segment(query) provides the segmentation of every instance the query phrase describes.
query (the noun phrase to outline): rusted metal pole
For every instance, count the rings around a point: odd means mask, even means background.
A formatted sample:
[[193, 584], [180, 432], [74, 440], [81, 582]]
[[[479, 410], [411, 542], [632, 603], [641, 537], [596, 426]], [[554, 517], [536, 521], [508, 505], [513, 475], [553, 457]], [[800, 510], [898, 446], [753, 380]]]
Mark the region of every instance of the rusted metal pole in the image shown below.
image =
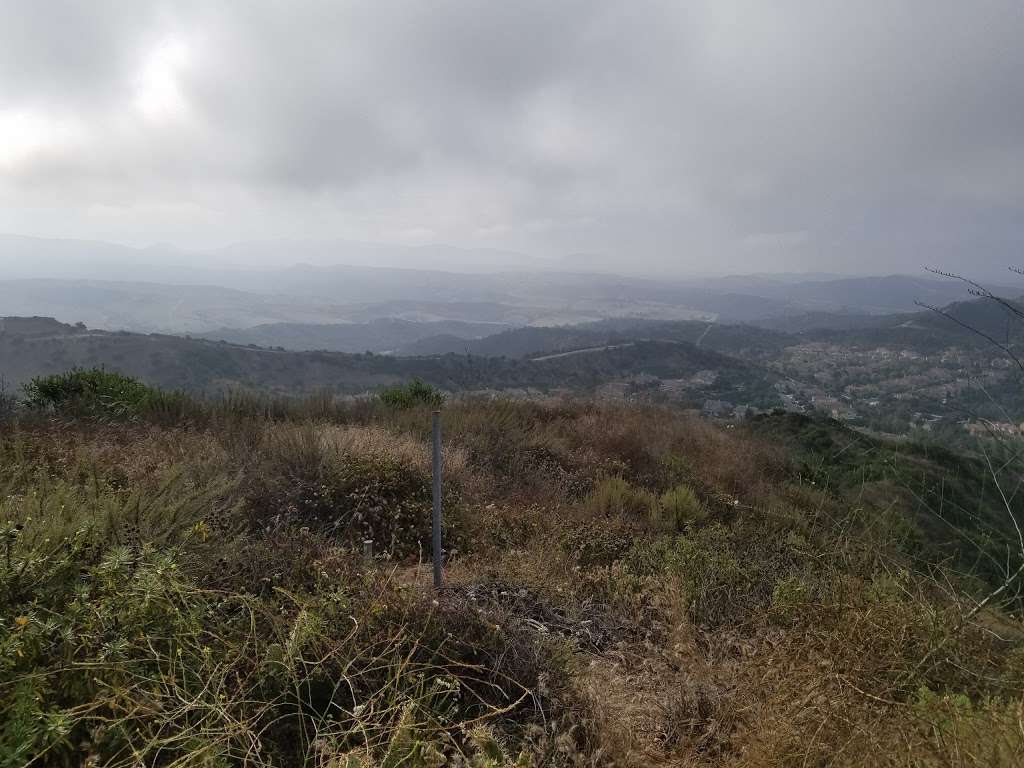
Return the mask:
[[433, 461], [433, 581], [435, 589], [440, 589], [442, 585], [442, 453], [441, 426], [441, 414], [440, 410], [434, 410], [432, 416]]

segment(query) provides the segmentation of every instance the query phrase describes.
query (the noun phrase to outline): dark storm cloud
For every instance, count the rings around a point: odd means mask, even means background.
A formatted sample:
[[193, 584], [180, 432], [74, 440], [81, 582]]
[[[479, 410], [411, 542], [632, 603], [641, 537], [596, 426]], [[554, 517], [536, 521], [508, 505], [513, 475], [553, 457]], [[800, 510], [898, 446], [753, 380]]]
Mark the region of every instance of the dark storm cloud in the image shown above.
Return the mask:
[[586, 250], [623, 269], [747, 269], [915, 270], [925, 263], [992, 265], [1018, 261], [1024, 233], [1024, 12], [1014, 0], [870, 2], [454, 2], [24, 2], [5, 2], [0, 43], [0, 228], [36, 233], [196, 243], [278, 236], [342, 236], [409, 242], [445, 241], [561, 254]]

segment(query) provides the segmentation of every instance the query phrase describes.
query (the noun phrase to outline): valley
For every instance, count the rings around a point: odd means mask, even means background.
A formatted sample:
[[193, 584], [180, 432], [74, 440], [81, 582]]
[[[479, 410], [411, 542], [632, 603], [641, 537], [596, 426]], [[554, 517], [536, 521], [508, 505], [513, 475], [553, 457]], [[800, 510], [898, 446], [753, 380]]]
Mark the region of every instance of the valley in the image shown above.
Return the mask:
[[[754, 325], [690, 320], [667, 321], [638, 318], [613, 318], [571, 325], [511, 327], [497, 323], [450, 320], [411, 321], [392, 318], [338, 325], [262, 325], [195, 336], [103, 331], [40, 318], [36, 323], [9, 317], [0, 328], [0, 368], [6, 388], [16, 390], [33, 377], [74, 368], [106, 367], [163, 388], [210, 394], [235, 390], [299, 395], [321, 390], [342, 397], [368, 397], [379, 387], [416, 377], [456, 396], [500, 394], [520, 397], [572, 394], [698, 409], [723, 419], [780, 408], [801, 413], [818, 412], [879, 433], [904, 435], [918, 430], [958, 441], [982, 432], [986, 423], [1004, 431], [1024, 420], [1024, 399], [1020, 395], [1021, 370], [1015, 357], [1020, 340], [1008, 308], [985, 298], [951, 304], [942, 314], [931, 310], [864, 317], [859, 327], [843, 315], [836, 326], [784, 332]], [[1000, 347], [992, 344], [993, 333], [1002, 339]]]

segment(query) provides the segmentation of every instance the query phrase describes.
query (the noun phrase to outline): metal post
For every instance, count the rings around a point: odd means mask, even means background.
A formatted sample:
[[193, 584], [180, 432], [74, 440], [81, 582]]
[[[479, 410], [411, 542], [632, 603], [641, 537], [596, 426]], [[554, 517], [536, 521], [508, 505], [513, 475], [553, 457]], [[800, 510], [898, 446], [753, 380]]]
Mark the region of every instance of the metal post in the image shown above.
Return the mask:
[[442, 585], [442, 503], [441, 499], [442, 487], [442, 454], [441, 431], [441, 414], [440, 410], [434, 410], [432, 416], [433, 458], [433, 581], [435, 589], [440, 589]]

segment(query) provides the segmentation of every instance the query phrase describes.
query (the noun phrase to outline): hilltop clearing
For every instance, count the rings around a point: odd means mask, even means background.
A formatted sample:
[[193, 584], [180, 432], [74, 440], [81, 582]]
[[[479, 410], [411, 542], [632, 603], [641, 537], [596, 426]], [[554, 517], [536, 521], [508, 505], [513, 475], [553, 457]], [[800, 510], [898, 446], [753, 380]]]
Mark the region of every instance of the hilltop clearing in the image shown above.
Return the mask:
[[[1009, 571], [1021, 565], [1012, 524], [982, 469], [967, 459], [860, 437], [834, 422], [771, 414], [727, 428], [665, 409], [574, 401], [462, 401], [444, 406], [446, 585], [439, 594], [430, 587], [429, 409], [410, 396], [339, 406], [326, 398], [292, 401], [236, 396], [211, 402], [162, 393], [113, 374], [91, 372], [34, 382], [24, 403], [0, 421], [3, 545], [0, 561], [0, 765], [40, 765], [481, 766], [1015, 766], [1023, 757], [1024, 636], [1016, 587], [997, 592]], [[983, 540], [976, 562], [1002, 552], [1001, 567], [975, 568], [969, 544]], [[1008, 485], [1019, 479], [1005, 466], [995, 478]], [[419, 384], [406, 393], [435, 397]]]

